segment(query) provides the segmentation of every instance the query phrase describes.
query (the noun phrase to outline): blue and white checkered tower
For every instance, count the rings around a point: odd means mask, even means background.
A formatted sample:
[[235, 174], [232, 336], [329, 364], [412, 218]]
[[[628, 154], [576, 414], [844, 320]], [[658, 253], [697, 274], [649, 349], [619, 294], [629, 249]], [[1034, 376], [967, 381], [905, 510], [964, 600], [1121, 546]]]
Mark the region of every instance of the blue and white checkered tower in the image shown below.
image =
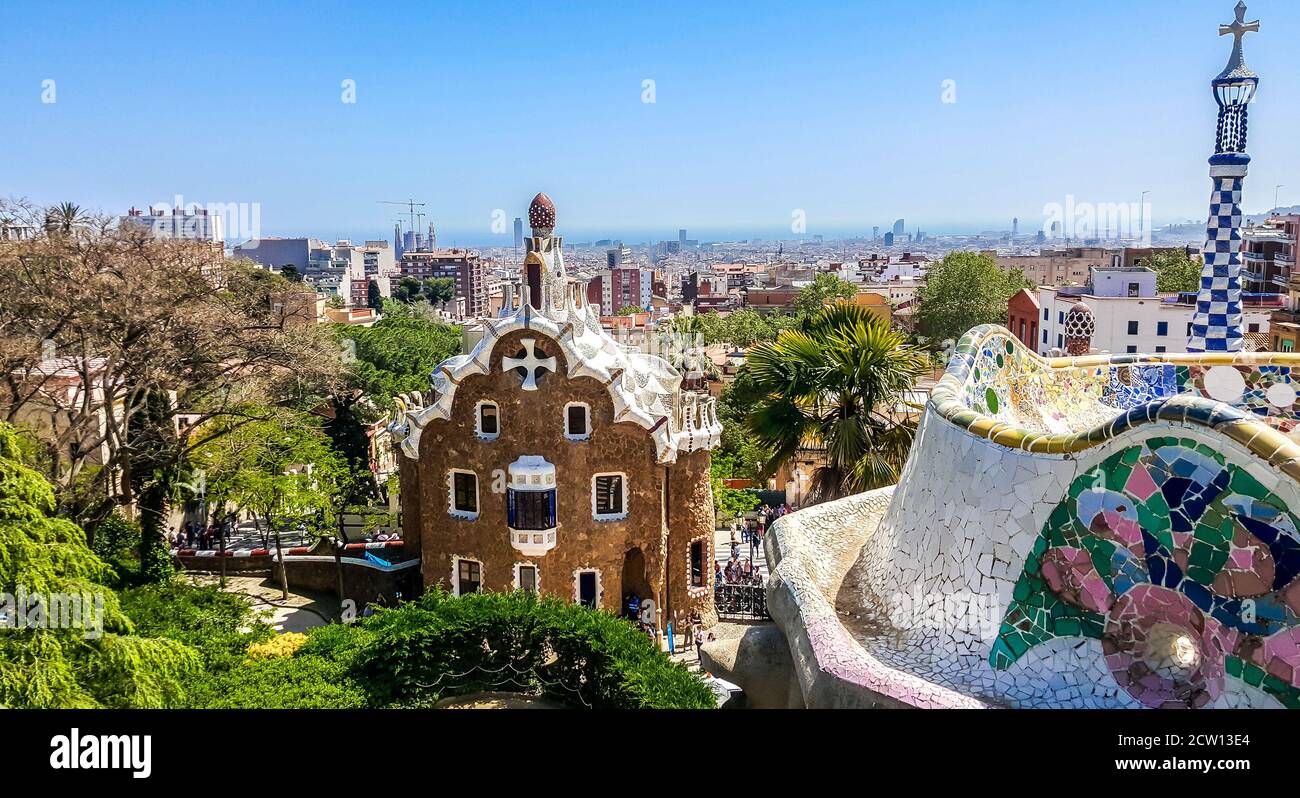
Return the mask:
[[1235, 8], [1235, 22], [1219, 27], [1220, 35], [1234, 35], [1234, 46], [1227, 66], [1211, 83], [1219, 107], [1215, 153], [1209, 160], [1211, 177], [1214, 183], [1203, 251], [1204, 265], [1187, 351], [1192, 352], [1219, 351], [1241, 351], [1243, 342], [1241, 281], [1241, 192], [1250, 159], [1246, 153], [1247, 125], [1247, 107], [1255, 95], [1259, 77], [1244, 64], [1241, 42], [1245, 33], [1259, 31], [1259, 21], [1245, 22], [1246, 5], [1239, 1]]

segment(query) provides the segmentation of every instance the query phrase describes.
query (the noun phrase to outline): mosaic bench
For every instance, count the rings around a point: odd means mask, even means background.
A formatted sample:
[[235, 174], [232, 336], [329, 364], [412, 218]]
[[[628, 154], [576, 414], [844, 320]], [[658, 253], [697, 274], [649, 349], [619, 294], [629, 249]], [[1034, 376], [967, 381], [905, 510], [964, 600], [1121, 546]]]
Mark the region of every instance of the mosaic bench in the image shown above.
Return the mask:
[[922, 417], [900, 484], [783, 517], [769, 535], [769, 609], [789, 642], [809, 706], [1042, 707], [1296, 707], [1300, 702], [1300, 535], [1293, 509], [1300, 508], [1300, 447], [1294, 439], [1297, 392], [1290, 379], [1300, 355], [1271, 353], [1134, 355], [1044, 359], [1024, 347], [1004, 328], [985, 325], [964, 336]]

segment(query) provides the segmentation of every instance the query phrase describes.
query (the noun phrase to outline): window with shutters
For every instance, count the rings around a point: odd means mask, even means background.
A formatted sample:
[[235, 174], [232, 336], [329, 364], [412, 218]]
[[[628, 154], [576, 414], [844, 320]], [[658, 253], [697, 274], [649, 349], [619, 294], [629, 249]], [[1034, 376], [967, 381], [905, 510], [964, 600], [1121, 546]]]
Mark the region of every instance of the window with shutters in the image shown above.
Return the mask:
[[598, 520], [618, 520], [626, 517], [627, 513], [626, 478], [624, 474], [617, 473], [598, 474], [593, 477], [593, 517]]
[[517, 566], [516, 587], [520, 590], [527, 592], [537, 592], [538, 575], [536, 566], [521, 564]]

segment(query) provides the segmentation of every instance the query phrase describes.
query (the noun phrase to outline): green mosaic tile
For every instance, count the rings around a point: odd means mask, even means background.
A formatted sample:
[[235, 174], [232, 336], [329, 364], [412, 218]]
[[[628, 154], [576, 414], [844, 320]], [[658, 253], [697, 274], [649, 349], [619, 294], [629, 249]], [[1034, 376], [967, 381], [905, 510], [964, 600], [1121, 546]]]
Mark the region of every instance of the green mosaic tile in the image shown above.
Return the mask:
[[1246, 663], [1244, 667], [1243, 679], [1246, 683], [1257, 687], [1261, 686], [1265, 675], [1265, 671], [1251, 663]]
[[1064, 618], [1057, 621], [1054, 625], [1054, 630], [1056, 634], [1063, 636], [1077, 636], [1081, 634], [1082, 630], [1082, 624], [1077, 618]]
[[1117, 491], [1122, 491], [1127, 482], [1132, 470], [1131, 466], [1122, 464], [1113, 467], [1105, 473], [1105, 485], [1108, 490]]

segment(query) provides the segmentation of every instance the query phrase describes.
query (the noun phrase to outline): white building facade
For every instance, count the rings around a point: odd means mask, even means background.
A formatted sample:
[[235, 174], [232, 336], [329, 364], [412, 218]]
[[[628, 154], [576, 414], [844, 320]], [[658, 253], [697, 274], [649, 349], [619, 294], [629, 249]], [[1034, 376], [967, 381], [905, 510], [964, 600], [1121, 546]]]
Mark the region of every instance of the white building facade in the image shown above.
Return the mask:
[[[1133, 267], [1095, 267], [1090, 270], [1090, 283], [1083, 287], [1039, 287], [1038, 298], [1041, 314], [1039, 338], [1034, 345], [1039, 354], [1047, 357], [1054, 349], [1064, 351], [1066, 314], [1080, 301], [1092, 310], [1097, 325], [1091, 339], [1092, 351], [1112, 353], [1185, 353], [1195, 308], [1194, 302], [1180, 302], [1178, 295], [1159, 295], [1155, 289], [1156, 274], [1149, 269]], [[1267, 335], [1272, 307], [1246, 307], [1242, 324], [1245, 332]]]

